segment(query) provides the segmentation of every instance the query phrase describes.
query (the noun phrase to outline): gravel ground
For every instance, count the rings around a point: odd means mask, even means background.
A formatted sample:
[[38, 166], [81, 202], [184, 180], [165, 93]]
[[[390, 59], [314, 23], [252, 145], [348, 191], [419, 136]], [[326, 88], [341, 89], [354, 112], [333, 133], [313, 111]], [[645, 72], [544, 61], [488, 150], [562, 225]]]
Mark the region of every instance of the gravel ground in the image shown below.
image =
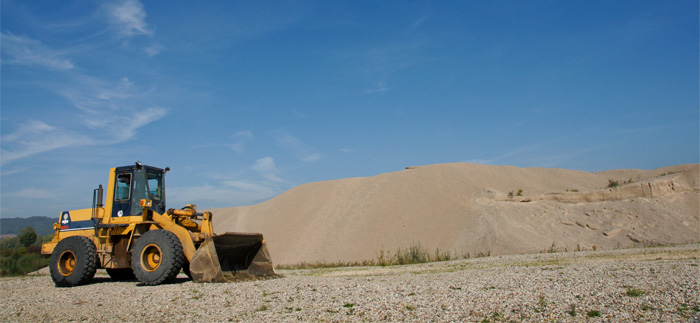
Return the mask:
[[199, 284], [188, 281], [183, 274], [172, 284], [151, 287], [141, 286], [136, 282], [113, 282], [104, 274], [98, 274], [90, 285], [71, 288], [55, 288], [49, 276], [1, 278], [0, 322], [29, 321], [125, 321], [129, 322], [214, 321], [249, 321], [264, 322], [287, 321], [336, 321], [532, 322], [700, 322], [700, 244], [671, 247], [491, 257], [406, 266], [331, 268], [303, 270], [277, 270], [284, 278], [248, 282]]

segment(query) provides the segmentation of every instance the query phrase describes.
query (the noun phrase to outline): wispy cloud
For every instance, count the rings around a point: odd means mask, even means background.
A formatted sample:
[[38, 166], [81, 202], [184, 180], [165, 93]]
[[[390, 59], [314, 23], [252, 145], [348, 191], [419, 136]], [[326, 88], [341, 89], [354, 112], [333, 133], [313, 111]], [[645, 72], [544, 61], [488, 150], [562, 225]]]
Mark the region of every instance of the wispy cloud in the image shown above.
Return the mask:
[[[60, 82], [46, 82], [42, 83], [48, 90], [65, 98], [74, 105], [77, 111], [66, 110], [61, 120], [44, 120], [38, 115], [30, 119], [16, 124], [14, 128], [0, 138], [2, 142], [0, 161], [3, 164], [61, 148], [116, 144], [130, 140], [137, 136], [138, 130], [168, 114], [169, 109], [153, 104], [146, 104], [149, 92], [140, 90], [129, 78], [124, 77], [116, 81], [88, 75], [80, 69], [75, 69], [73, 61], [60, 51], [29, 37], [16, 35], [4, 30], [1, 34], [2, 46], [2, 65], [6, 64], [45, 68], [57, 71]], [[107, 12], [109, 22], [117, 31], [122, 38], [137, 35], [152, 35], [153, 31], [146, 22], [146, 13], [142, 4], [137, 0], [117, 0], [101, 7]], [[163, 51], [163, 46], [154, 42], [144, 50], [147, 55], [153, 56]], [[80, 51], [74, 48], [70, 51]]]
[[47, 199], [49, 200], [57, 198], [60, 195], [54, 190], [41, 189], [31, 188], [25, 188], [16, 192], [7, 194], [10, 196], [19, 198], [42, 199]]
[[145, 20], [146, 18], [146, 13], [141, 3], [136, 0], [125, 0], [110, 4], [106, 6], [110, 16], [112, 24], [117, 28], [121, 36], [126, 37], [136, 35], [150, 35], [154, 32], [149, 27]]
[[70, 101], [77, 108], [86, 113], [95, 113], [105, 109], [118, 109], [116, 101], [127, 99], [132, 96], [131, 92], [133, 83], [127, 78], [121, 78], [117, 83], [107, 81], [91, 76], [79, 74], [70, 75], [70, 81], [62, 84], [53, 85], [53, 90]]
[[74, 106], [84, 112], [79, 118], [86, 127], [96, 130], [108, 136], [107, 140], [111, 142], [120, 142], [128, 140], [134, 137], [137, 130], [142, 127], [165, 116], [169, 112], [166, 108], [155, 106], [144, 106], [138, 102], [145, 96], [128, 78], [123, 78], [116, 82], [108, 82], [88, 76], [79, 75], [73, 79], [73, 83], [69, 84], [63, 89], [58, 92], [72, 102]]
[[[397, 72], [411, 67], [430, 59], [422, 53], [426, 47], [427, 43], [423, 38], [413, 32], [409, 32], [405, 34], [397, 37], [398, 39], [393, 38], [380, 45], [365, 49], [359, 52], [355, 53], [359, 66], [359, 70], [364, 72], [367, 82], [370, 83], [370, 89], [359, 93], [363, 94], [383, 94], [395, 88], [391, 86], [391, 77]], [[420, 25], [422, 21], [418, 20], [414, 27], [408, 29], [414, 29]]]
[[274, 159], [273, 158], [268, 156], [269, 157], [264, 157], [257, 160], [255, 164], [251, 168], [259, 172], [272, 172], [276, 171], [276, 167], [274, 163]]
[[71, 69], [75, 66], [71, 60], [66, 58], [60, 52], [52, 50], [43, 45], [40, 41], [24, 36], [19, 36], [15, 35], [10, 32], [2, 32], [1, 35], [2, 47], [1, 45], [3, 55], [2, 60], [2, 64], [12, 64], [41, 67], [56, 70], [67, 70]]
[[323, 154], [319, 153], [313, 153], [313, 154], [301, 157], [300, 159], [305, 162], [314, 162], [319, 160], [323, 158]]
[[389, 90], [390, 90], [390, 88], [386, 86], [386, 81], [381, 80], [383, 81], [377, 81], [375, 87], [365, 91], [361, 93], [364, 94], [372, 94], [374, 93], [383, 94]]
[[1, 162], [2, 164], [41, 153], [70, 146], [82, 146], [94, 144], [94, 140], [86, 135], [65, 129], [61, 129], [38, 120], [30, 120], [20, 125], [16, 131], [2, 137]]
[[278, 175], [278, 171], [273, 157], [267, 156], [256, 160], [249, 169], [255, 172], [246, 171], [240, 172], [233, 176], [224, 176], [220, 173], [208, 176], [211, 182], [200, 186], [181, 188], [170, 189], [170, 200], [177, 204], [184, 204], [193, 201], [200, 201], [205, 208], [223, 207], [248, 205], [272, 198], [289, 188], [290, 184]]
[[248, 130], [242, 130], [244, 131], [239, 131], [234, 134], [234, 141], [230, 146], [235, 152], [239, 153], [243, 152], [245, 148], [248, 143], [252, 142], [252, 141], [254, 137], [252, 131]]
[[21, 124], [12, 132], [2, 137], [2, 150], [1, 163], [4, 164], [38, 154], [62, 148], [114, 144], [124, 142], [132, 139], [136, 136], [139, 129], [164, 117], [168, 113], [168, 109], [156, 106], [142, 106], [129, 101], [140, 93], [132, 88], [133, 84], [126, 78], [112, 84], [88, 77], [79, 77], [66, 84], [67, 89], [57, 91], [67, 98], [83, 113], [75, 115], [73, 120], [68, 120], [60, 126], [41, 120], [29, 120]]
[[94, 132], [73, 130], [50, 125], [42, 121], [30, 120], [20, 125], [16, 131], [2, 137], [1, 165], [38, 154], [63, 148], [114, 144], [124, 142], [132, 139], [137, 135], [137, 130], [148, 124], [161, 118], [167, 114], [167, 109], [156, 107], [150, 107], [141, 111], [123, 115], [103, 115], [109, 122], [103, 122], [105, 127]]
[[429, 18], [429, 16], [424, 16], [414, 22], [411, 27], [413, 29], [417, 28], [424, 24]]
[[155, 43], [144, 48], [145, 53], [150, 57], [151, 57], [155, 56], [159, 54], [163, 51], [165, 47], [159, 44]]
[[171, 188], [168, 193], [168, 199], [175, 205], [183, 205], [195, 201], [204, 208], [228, 207], [233, 206], [249, 205], [273, 197], [280, 193], [273, 187], [260, 183], [245, 181], [227, 181], [216, 185], [208, 184], [196, 186], [186, 187]]
[[610, 143], [604, 144], [597, 142], [593, 145], [583, 144], [571, 145], [567, 145], [566, 142], [572, 142], [571, 137], [559, 137], [561, 138], [543, 140], [522, 145], [501, 153], [500, 155], [490, 159], [473, 159], [466, 162], [485, 164], [505, 164], [523, 167], [537, 166], [538, 167], [563, 167], [565, 164], [582, 156], [590, 154], [606, 145], [610, 145]]
[[323, 158], [323, 154], [317, 152], [315, 148], [303, 142], [296, 137], [288, 133], [284, 132], [279, 132], [273, 136], [278, 146], [292, 154], [297, 158], [305, 162], [313, 162], [319, 160]]
[[275, 164], [274, 158], [268, 156], [258, 159], [252, 167], [252, 169], [259, 173], [260, 176], [266, 180], [270, 184], [276, 186], [280, 184], [287, 184], [288, 182], [279, 176], [277, 167]]
[[231, 149], [235, 152], [240, 154], [244, 152], [250, 143], [252, 143], [254, 139], [254, 135], [252, 131], [248, 130], [237, 131], [237, 132], [231, 136], [231, 142], [222, 142], [212, 143], [210, 142], [198, 144], [191, 147], [190, 148], [194, 149], [216, 147], [222, 147]]

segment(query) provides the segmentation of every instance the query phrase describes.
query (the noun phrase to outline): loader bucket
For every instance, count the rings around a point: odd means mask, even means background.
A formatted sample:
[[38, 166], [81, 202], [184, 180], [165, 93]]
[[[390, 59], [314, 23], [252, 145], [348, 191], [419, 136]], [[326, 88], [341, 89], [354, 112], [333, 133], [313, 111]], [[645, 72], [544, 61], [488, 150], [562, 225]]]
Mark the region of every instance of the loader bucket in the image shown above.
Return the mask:
[[205, 239], [195, 253], [190, 263], [190, 272], [194, 282], [224, 282], [250, 280], [277, 276], [274, 271], [271, 259], [262, 235], [258, 233], [226, 233]]

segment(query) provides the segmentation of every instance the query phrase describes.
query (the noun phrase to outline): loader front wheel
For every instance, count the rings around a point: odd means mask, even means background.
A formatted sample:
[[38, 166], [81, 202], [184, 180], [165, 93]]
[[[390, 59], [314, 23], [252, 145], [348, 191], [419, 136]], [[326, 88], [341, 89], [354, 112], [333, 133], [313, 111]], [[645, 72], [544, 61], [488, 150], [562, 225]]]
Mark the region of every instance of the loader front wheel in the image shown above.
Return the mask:
[[85, 284], [91, 281], [95, 274], [97, 267], [96, 245], [88, 238], [83, 236], [72, 236], [59, 241], [52, 254], [50, 260], [50, 273], [54, 282], [57, 287], [71, 287]]
[[145, 285], [156, 285], [171, 282], [175, 278], [182, 268], [184, 257], [183, 249], [181, 243], [174, 233], [160, 229], [146, 232], [136, 242], [132, 251], [132, 266], [133, 272], [138, 280]]

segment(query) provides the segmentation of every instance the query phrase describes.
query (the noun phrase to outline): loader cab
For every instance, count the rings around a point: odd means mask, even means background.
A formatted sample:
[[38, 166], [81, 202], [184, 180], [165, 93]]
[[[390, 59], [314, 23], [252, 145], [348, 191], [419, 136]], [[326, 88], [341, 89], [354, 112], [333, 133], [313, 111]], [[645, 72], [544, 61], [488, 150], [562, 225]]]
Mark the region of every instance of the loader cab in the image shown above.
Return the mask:
[[150, 209], [162, 215], [165, 211], [165, 200], [164, 177], [165, 171], [159, 168], [137, 164], [136, 165], [119, 167], [115, 168], [115, 177], [114, 198], [111, 217], [138, 216], [142, 216], [143, 210], [140, 204], [141, 199], [148, 199], [152, 200], [152, 206]]

